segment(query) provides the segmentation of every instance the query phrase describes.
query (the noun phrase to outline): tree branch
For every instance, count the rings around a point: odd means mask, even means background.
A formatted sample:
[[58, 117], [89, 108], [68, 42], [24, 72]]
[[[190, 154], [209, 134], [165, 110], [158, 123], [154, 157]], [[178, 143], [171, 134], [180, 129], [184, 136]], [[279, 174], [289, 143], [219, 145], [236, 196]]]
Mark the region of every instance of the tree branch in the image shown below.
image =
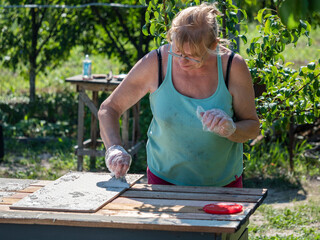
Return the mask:
[[[100, 22], [105, 31], [109, 37], [113, 44], [113, 45], [121, 55], [125, 56], [126, 54], [126, 52], [124, 48], [121, 44], [120, 42], [113, 38], [113, 37], [110, 32], [107, 28], [107, 24], [108, 25], [104, 19], [105, 18], [102, 18], [98, 9], [99, 8], [93, 7], [91, 7], [95, 13], [97, 15]], [[129, 65], [131, 64], [126, 60], [125, 62]], [[118, 44], [119, 42], [119, 46]]]
[[122, 15], [116, 7], [114, 10], [116, 12], [119, 19], [120, 23], [124, 30], [124, 31], [126, 34], [131, 43], [132, 43], [137, 50], [138, 50], [138, 45], [136, 41], [132, 35], [131, 35], [129, 30], [127, 26], [127, 24], [125, 24], [123, 20]]
[[41, 44], [37, 50], [37, 55], [38, 55], [43, 47], [49, 40], [54, 34], [56, 32], [56, 28], [55, 30], [57, 24], [61, 18], [61, 16], [64, 11], [64, 8], [61, 13], [59, 14], [61, 15], [58, 15], [57, 19], [50, 30], [49, 35], [47, 37]]

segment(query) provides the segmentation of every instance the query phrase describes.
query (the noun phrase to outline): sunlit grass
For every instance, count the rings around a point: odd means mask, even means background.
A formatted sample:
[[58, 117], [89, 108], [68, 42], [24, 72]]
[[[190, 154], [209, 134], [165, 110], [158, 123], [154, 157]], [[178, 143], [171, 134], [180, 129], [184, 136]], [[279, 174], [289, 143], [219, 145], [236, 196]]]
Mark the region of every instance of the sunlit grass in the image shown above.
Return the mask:
[[[69, 59], [56, 68], [52, 69], [47, 69], [46, 72], [38, 74], [36, 80], [36, 93], [42, 92], [51, 93], [67, 89], [74, 90], [72, 84], [64, 82], [66, 78], [82, 74], [82, 60], [85, 58], [81, 47], [76, 47], [71, 52]], [[0, 99], [13, 95], [15, 97], [26, 95], [29, 96], [29, 86], [28, 69], [24, 66], [20, 66], [14, 71], [1, 67], [0, 90]], [[111, 70], [113, 74], [117, 74], [121, 73], [121, 64], [116, 60], [111, 60], [103, 55], [94, 55], [89, 57], [92, 61], [92, 74], [108, 74]]]
[[320, 239], [320, 229], [319, 231], [320, 217], [319, 213], [320, 211], [319, 201], [308, 201], [308, 203], [298, 204], [292, 207], [278, 208], [272, 207], [274, 206], [264, 204], [257, 209], [255, 219], [260, 220], [256, 222], [252, 221], [249, 226], [249, 239], [254, 240], [286, 240], [314, 239], [312, 240]]

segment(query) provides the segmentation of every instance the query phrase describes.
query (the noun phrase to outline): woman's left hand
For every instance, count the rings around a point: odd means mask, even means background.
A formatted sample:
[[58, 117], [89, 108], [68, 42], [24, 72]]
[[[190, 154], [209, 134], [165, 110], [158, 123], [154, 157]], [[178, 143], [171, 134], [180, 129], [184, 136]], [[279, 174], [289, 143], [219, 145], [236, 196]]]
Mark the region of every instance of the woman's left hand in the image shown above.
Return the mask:
[[205, 127], [210, 131], [215, 133], [223, 137], [228, 137], [232, 135], [236, 130], [236, 126], [231, 117], [228, 116], [223, 110], [219, 109], [213, 109], [206, 111], [199, 114], [202, 116], [202, 123], [204, 127], [205, 129]]

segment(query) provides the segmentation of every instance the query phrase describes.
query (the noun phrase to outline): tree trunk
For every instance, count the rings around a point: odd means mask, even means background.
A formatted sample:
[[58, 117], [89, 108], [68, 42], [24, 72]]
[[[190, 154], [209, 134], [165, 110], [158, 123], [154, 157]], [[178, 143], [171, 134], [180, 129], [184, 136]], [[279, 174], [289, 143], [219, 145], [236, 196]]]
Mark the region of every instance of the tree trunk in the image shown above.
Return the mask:
[[4, 144], [3, 131], [1, 123], [0, 124], [0, 163], [3, 158], [4, 156]]
[[30, 90], [29, 88], [30, 96], [30, 102], [34, 102], [35, 101], [36, 91], [36, 70], [37, 66], [36, 62], [37, 54], [37, 48], [38, 30], [39, 28], [36, 21], [37, 14], [34, 8], [33, 8], [29, 11], [31, 12], [32, 20], [32, 27], [31, 25], [32, 32], [32, 36], [31, 51], [29, 57], [29, 82]]
[[290, 172], [293, 173], [294, 171], [294, 163], [293, 156], [294, 158], [294, 153], [293, 153], [295, 141], [294, 136], [294, 122], [293, 117], [290, 118], [289, 129], [289, 142], [288, 144], [289, 158]]

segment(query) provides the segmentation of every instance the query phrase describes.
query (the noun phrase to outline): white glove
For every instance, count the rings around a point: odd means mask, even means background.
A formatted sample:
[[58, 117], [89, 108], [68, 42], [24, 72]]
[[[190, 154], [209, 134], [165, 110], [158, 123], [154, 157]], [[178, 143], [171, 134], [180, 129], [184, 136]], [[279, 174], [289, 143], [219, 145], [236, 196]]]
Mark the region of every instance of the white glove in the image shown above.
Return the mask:
[[228, 116], [223, 110], [219, 109], [213, 109], [206, 111], [204, 111], [202, 107], [198, 106], [197, 110], [197, 114], [198, 118], [202, 121], [202, 123], [204, 131], [209, 131], [217, 134], [221, 136], [222, 137], [228, 137], [232, 135], [236, 130], [236, 126], [231, 117]]
[[110, 147], [109, 147], [107, 151], [106, 150], [105, 161], [106, 165], [110, 172], [115, 175], [116, 178], [119, 178], [125, 176], [128, 171], [132, 161], [131, 155], [127, 153], [127, 151], [122, 147], [118, 145], [114, 145]]

